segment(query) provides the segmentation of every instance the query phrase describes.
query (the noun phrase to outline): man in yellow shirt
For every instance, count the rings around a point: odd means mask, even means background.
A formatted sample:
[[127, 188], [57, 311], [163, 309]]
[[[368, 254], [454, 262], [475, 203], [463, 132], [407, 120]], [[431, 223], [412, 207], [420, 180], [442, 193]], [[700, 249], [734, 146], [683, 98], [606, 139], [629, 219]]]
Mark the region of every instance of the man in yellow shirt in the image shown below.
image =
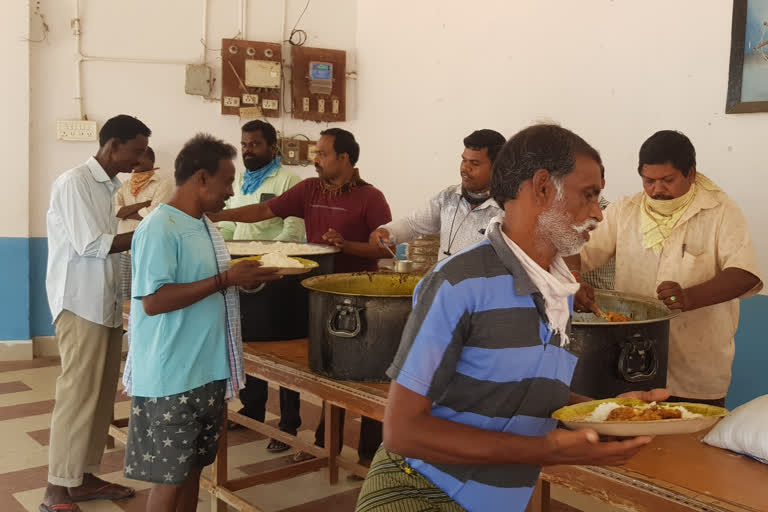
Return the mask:
[[[673, 310], [679, 310], [683, 313], [671, 320], [667, 387], [675, 399], [723, 405], [729, 387], [739, 313], [739, 300], [762, 290], [758, 264], [746, 222], [738, 206], [715, 184], [696, 170], [695, 148], [686, 136], [677, 131], [660, 131], [649, 138], [640, 148], [638, 171], [642, 179], [644, 191], [611, 204], [604, 212], [604, 219], [580, 254], [569, 261], [571, 268], [585, 272], [600, 266], [616, 256], [615, 288], [619, 291], [657, 298]], [[583, 285], [575, 301], [577, 310], [592, 310], [594, 306], [588, 285]]]

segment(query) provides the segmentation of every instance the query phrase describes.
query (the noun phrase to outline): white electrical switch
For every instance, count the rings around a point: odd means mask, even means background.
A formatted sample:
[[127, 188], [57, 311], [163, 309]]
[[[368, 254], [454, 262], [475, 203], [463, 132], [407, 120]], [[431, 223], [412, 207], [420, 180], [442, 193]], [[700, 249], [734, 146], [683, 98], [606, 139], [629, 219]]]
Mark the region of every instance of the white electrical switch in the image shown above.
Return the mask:
[[223, 101], [224, 106], [229, 107], [239, 107], [240, 105], [240, 98], [238, 97], [228, 97], [224, 96]]
[[310, 108], [310, 101], [309, 97], [304, 97], [302, 101], [302, 108], [304, 112], [309, 112]]
[[323, 99], [318, 99], [318, 112], [320, 113], [324, 113], [325, 111], [325, 100]]
[[262, 100], [262, 108], [268, 110], [277, 110], [278, 108], [278, 100], [274, 99], [266, 99], [266, 98]]
[[332, 102], [332, 113], [334, 114], [338, 114], [339, 112], [339, 100], [337, 99], [333, 99]]
[[64, 141], [93, 141], [97, 140], [97, 126], [95, 121], [79, 120], [57, 120], [57, 139]]
[[244, 104], [253, 105], [257, 105], [259, 101], [259, 99], [258, 95], [254, 94], [243, 94], [242, 99], [242, 103]]

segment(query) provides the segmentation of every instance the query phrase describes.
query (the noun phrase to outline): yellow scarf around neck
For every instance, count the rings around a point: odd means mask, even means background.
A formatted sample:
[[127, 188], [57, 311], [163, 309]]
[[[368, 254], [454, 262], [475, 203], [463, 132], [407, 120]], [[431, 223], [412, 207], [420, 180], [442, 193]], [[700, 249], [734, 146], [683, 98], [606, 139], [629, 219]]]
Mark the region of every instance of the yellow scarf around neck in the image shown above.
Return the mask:
[[699, 187], [709, 191], [721, 191], [717, 185], [701, 173], [697, 173], [695, 180], [688, 192], [682, 196], [671, 200], [655, 200], [644, 193], [641, 204], [641, 233], [643, 237], [643, 246], [659, 254], [666, 240], [671, 234], [677, 224], [689, 208], [696, 196]]
[[148, 171], [140, 172], [133, 171], [130, 178], [130, 191], [132, 196], [136, 197], [143, 188], [148, 184], [150, 180], [155, 174], [155, 170]]

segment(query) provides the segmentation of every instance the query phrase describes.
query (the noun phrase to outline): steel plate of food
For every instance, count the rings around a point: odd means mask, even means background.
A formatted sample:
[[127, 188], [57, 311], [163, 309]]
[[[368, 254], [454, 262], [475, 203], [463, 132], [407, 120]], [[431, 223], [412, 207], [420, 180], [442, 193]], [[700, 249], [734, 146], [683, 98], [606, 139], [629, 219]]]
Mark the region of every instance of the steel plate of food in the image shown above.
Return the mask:
[[230, 267], [243, 261], [252, 260], [261, 261], [264, 267], [273, 267], [278, 269], [278, 273], [282, 275], [296, 275], [308, 273], [314, 268], [318, 267], [318, 263], [314, 261], [297, 257], [290, 257], [280, 253], [271, 253], [263, 255], [234, 259], [229, 262]]
[[571, 430], [590, 428], [603, 435], [618, 436], [631, 436], [683, 434], [701, 431], [711, 426], [728, 413], [726, 409], [705, 404], [687, 403], [647, 402], [631, 398], [614, 398], [585, 402], [561, 408], [551, 416], [560, 421]]

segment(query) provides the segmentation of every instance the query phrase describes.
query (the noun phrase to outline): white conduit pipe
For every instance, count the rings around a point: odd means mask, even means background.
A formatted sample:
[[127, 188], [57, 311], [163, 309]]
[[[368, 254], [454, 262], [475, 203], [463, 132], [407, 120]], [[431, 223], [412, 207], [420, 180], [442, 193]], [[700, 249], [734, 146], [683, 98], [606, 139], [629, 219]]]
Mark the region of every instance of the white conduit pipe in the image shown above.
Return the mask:
[[[168, 59], [137, 58], [131, 57], [112, 57], [85, 55], [82, 51], [82, 45], [80, 11], [80, 0], [74, 0], [75, 8], [75, 17], [72, 21], [71, 24], [75, 38], [75, 99], [78, 103], [80, 119], [86, 119], [82, 94], [82, 68], [81, 64], [85, 62], [110, 62], [144, 64], [175, 65], [186, 65], [190, 63], [188, 60]], [[202, 41], [207, 42], [208, 0], [202, 0], [203, 5], [202, 26]], [[204, 64], [207, 60], [206, 48], [204, 45], [201, 59]]]
[[240, 0], [239, 7], [240, 5], [240, 27], [241, 39], [247, 40], [247, 0]]
[[208, 24], [208, 0], [202, 0], [202, 31], [201, 43], [202, 48], [201, 61], [202, 64], [207, 64], [207, 56], [208, 50], [207, 46]]

